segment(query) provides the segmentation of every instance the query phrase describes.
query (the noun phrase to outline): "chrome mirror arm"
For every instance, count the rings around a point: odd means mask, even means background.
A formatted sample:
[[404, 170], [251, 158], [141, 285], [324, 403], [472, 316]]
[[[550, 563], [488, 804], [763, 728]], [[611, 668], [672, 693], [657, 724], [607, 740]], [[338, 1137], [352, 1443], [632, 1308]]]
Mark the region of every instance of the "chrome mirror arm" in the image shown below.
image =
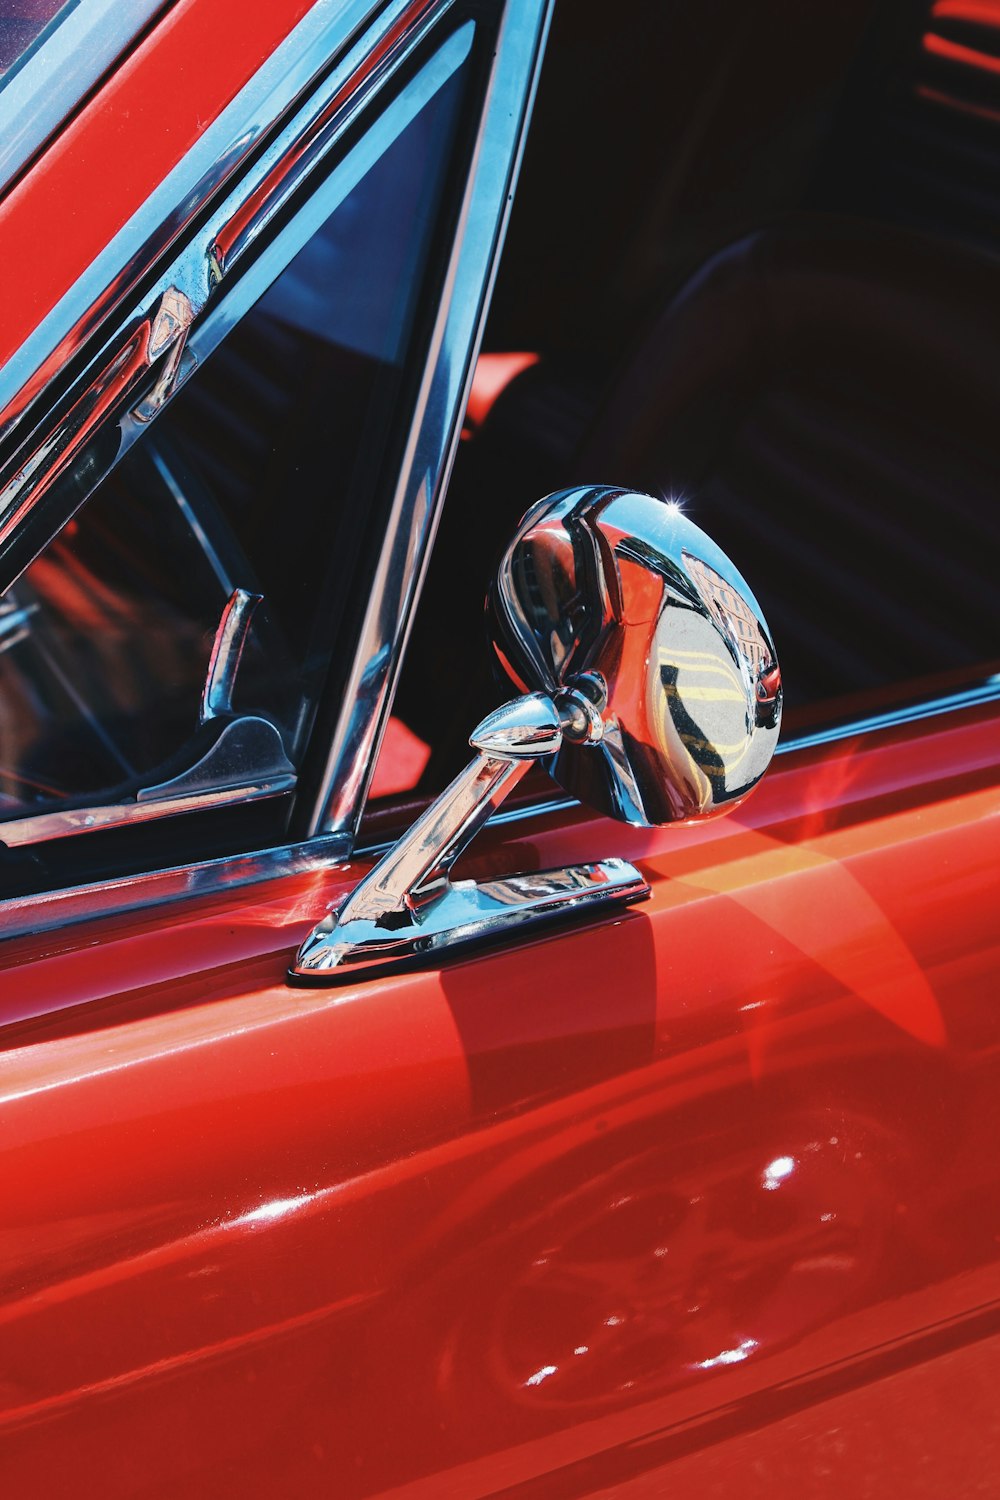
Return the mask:
[[479, 882], [450, 880], [452, 865], [534, 763], [557, 752], [566, 738], [598, 740], [596, 716], [582, 714], [573, 694], [553, 698], [539, 691], [511, 701], [484, 719], [469, 739], [477, 755], [355, 889], [311, 934], [301, 947], [288, 976], [296, 981], [327, 984], [362, 967], [393, 965], [433, 956], [437, 950], [485, 940], [508, 931], [512, 924], [537, 924], [605, 901], [631, 902], [645, 898], [650, 889], [637, 871], [622, 859]]

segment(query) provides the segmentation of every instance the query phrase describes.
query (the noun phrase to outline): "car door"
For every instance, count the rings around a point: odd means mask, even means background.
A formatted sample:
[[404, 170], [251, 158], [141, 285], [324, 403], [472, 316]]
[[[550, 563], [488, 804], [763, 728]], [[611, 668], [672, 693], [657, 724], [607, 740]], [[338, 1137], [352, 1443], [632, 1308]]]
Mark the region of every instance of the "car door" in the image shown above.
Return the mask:
[[[363, 14], [319, 6], [302, 20], [330, 31], [266, 35], [245, 74], [298, 106], [307, 74], [318, 94], [295, 125], [326, 123], [385, 69], [385, 88], [339, 120], [325, 223], [395, 144], [426, 108], [457, 75], [482, 122], [477, 151], [457, 156], [436, 200], [448, 274], [423, 271], [430, 312], [384, 314], [405, 371], [378, 412], [388, 464], [366, 481], [380, 546], [359, 540], [339, 581], [349, 605], [319, 624], [341, 655], [287, 706], [266, 679], [253, 712], [279, 732], [295, 789], [257, 774], [188, 785], [183, 814], [105, 824], [118, 842], [96, 855], [93, 829], [15, 842], [3, 912], [4, 1468], [11, 1493], [566, 1494], [785, 1488], [842, 1494], [881, 1474], [935, 1491], [986, 1463], [996, 1342], [996, 683], [837, 726], [788, 744], [753, 798], [727, 820], [664, 830], [628, 829], [541, 790], [490, 825], [466, 857], [465, 874], [495, 876], [616, 854], [636, 860], [653, 893], [642, 907], [421, 969], [302, 991], [285, 980], [295, 948], [329, 906], [348, 893], [408, 816], [398, 804], [354, 830], [385, 718], [453, 439], [543, 31], [542, 7], [391, 7]], [[226, 256], [297, 170], [299, 135], [290, 150], [260, 154], [261, 176], [210, 244], [220, 275], [218, 370], [223, 393], [248, 370], [239, 330], [315, 227], [313, 183], [248, 265], [266, 269], [226, 287]], [[194, 373], [180, 468], [161, 444], [124, 499], [156, 481], [195, 508], [183, 534], [219, 560], [229, 532], [176, 476], [192, 470], [220, 405], [199, 407]], [[165, 93], [179, 91], [168, 48], [176, 28], [201, 22], [197, 84], [180, 91], [198, 109], [211, 79], [224, 99], [236, 48], [210, 48], [218, 11], [171, 10], [146, 44]], [[206, 606], [179, 642], [178, 712], [231, 638]], [[264, 641], [296, 686], [306, 670], [285, 617]], [[135, 445], [136, 463], [187, 398], [154, 384], [165, 408]], [[251, 559], [279, 560], [295, 520], [290, 504]], [[37, 533], [87, 514], [55, 487]], [[64, 417], [63, 390], [42, 384], [29, 420]], [[261, 133], [228, 119], [230, 167]], [[73, 461], [100, 461], [101, 420], [85, 429]], [[55, 813], [122, 806], [98, 786]], [[328, 546], [323, 526], [292, 536], [291, 558]], [[912, 1421], [946, 1403], [947, 1443]], [[274, 820], [204, 828], [204, 818], [261, 811]], [[183, 735], [169, 757], [175, 778], [198, 763]], [[108, 85], [126, 88], [147, 62], [140, 50]], [[218, 793], [268, 784], [268, 794], [220, 806]], [[309, 308], [308, 256], [287, 302]], [[134, 669], [140, 685], [161, 665], [164, 648]], [[224, 729], [248, 714], [233, 691]], [[42, 816], [21, 801], [7, 825]]]

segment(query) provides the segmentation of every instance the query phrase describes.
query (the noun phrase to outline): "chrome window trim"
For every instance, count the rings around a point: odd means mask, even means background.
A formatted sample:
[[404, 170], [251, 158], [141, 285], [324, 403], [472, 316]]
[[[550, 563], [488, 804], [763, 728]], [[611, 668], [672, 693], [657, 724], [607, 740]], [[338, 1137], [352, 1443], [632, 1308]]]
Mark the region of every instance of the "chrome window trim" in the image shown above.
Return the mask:
[[328, 871], [348, 861], [349, 851], [345, 837], [333, 837], [286, 845], [239, 856], [228, 856], [47, 892], [34, 893], [0, 900], [0, 921], [3, 939], [27, 936], [141, 909], [146, 910], [293, 876]]
[[0, 842], [11, 848], [28, 848], [38, 844], [88, 833], [133, 826], [192, 813], [260, 801], [288, 795], [295, 786], [294, 774], [273, 774], [265, 778], [176, 796], [60, 809], [0, 822]]
[[[266, 149], [212, 209], [137, 304], [120, 305], [101, 323], [101, 346], [63, 395], [0, 459], [0, 593], [5, 593], [73, 512], [64, 502], [50, 499], [51, 486], [113, 414], [118, 421], [126, 397], [134, 393], [136, 405], [121, 421], [121, 440], [106, 467], [91, 474], [88, 494], [191, 373], [193, 359], [184, 357], [189, 336], [196, 345], [201, 318], [219, 302], [219, 290], [302, 180], [325, 159], [338, 140], [430, 30], [451, 7], [452, 0], [395, 0], [382, 11], [378, 21], [293, 111]], [[151, 391], [146, 388], [155, 367], [159, 375]]]
[[822, 730], [798, 736], [783, 745], [779, 743], [776, 753], [786, 753], [853, 738], [900, 726], [927, 718], [941, 716], [980, 704], [985, 704], [1000, 700], [1000, 674], [995, 674], [976, 686], [943, 696], [917, 700], [884, 711], [830, 726]]
[[[79, 357], [93, 337], [117, 315], [120, 325], [125, 321], [120, 310], [142, 279], [170, 250], [246, 164], [262, 140], [335, 68], [341, 83], [385, 39], [414, 0], [318, 0], [240, 92], [206, 128], [198, 140], [67, 291], [0, 370], [0, 440], [6, 444], [44, 399], [50, 381]], [[420, 10], [447, 6], [451, 0], [423, 0]], [[272, 141], [272, 156], [279, 153]]]
[[552, 0], [512, 0], [504, 8], [468, 182], [412, 428], [394, 494], [383, 549], [309, 829], [312, 835], [346, 834], [354, 842], [378, 754], [457, 446], [521, 159], [551, 15]]
[[157, 13], [165, 9], [170, 0], [131, 0], [127, 8], [118, 0], [81, 0], [60, 20], [58, 14], [27, 52], [0, 81], [0, 189], [6, 187], [49, 136], [63, 124], [114, 61], [129, 48]]
[[[357, 829], [455, 449], [520, 160], [550, 13], [550, 0], [510, 0], [503, 8], [469, 174], [421, 388], [362, 632], [308, 831], [314, 835]], [[198, 326], [220, 287], [303, 177], [320, 162], [366, 104], [450, 7], [451, 0], [397, 0], [382, 13], [377, 43], [370, 33], [315, 90], [146, 294], [124, 319], [116, 314], [99, 353], [56, 408], [0, 467], [0, 591], [6, 591], [71, 514], [61, 499], [50, 515], [52, 483], [121, 404], [123, 384], [138, 402], [122, 424], [114, 463], [185, 379], [203, 334]], [[162, 372], [151, 395], [140, 396], [155, 366]], [[244, 287], [229, 306], [239, 314], [247, 294]]]

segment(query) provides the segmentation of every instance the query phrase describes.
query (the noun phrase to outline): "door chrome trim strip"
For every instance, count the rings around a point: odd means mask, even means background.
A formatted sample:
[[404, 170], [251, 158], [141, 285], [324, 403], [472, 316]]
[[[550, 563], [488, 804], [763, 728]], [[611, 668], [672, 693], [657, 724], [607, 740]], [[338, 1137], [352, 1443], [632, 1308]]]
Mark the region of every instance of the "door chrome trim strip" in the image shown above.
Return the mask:
[[237, 856], [228, 856], [51, 892], [42, 892], [0, 900], [0, 922], [4, 939], [34, 934], [105, 917], [116, 916], [141, 908], [148, 909], [293, 876], [331, 870], [348, 860], [347, 840], [342, 837], [330, 837]]
[[975, 687], [951, 694], [921, 701], [836, 725], [824, 730], [800, 736], [778, 745], [776, 753], [780, 754], [814, 747], [860, 736], [974, 706], [1000, 700], [1000, 674], [996, 674]]

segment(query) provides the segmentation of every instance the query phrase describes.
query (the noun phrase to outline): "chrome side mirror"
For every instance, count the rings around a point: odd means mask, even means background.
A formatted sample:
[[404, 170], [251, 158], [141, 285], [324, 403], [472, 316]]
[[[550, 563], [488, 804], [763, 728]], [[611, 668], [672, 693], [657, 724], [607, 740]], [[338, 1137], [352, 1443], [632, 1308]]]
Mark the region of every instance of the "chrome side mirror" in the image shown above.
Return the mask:
[[587, 487], [555, 493], [528, 511], [502, 560], [487, 602], [493, 641], [500, 663], [522, 695], [486, 717], [469, 738], [477, 755], [386, 856], [303, 943], [289, 976], [300, 981], [330, 983], [360, 967], [426, 960], [454, 947], [597, 907], [643, 899], [650, 889], [635, 868], [619, 859], [478, 883], [449, 881], [451, 866], [492, 813], [536, 760], [570, 794], [614, 819], [647, 827], [714, 816], [737, 807], [763, 775], [778, 740], [782, 699], [779, 666], [758, 604], [730, 560], [675, 504], [613, 487]]

